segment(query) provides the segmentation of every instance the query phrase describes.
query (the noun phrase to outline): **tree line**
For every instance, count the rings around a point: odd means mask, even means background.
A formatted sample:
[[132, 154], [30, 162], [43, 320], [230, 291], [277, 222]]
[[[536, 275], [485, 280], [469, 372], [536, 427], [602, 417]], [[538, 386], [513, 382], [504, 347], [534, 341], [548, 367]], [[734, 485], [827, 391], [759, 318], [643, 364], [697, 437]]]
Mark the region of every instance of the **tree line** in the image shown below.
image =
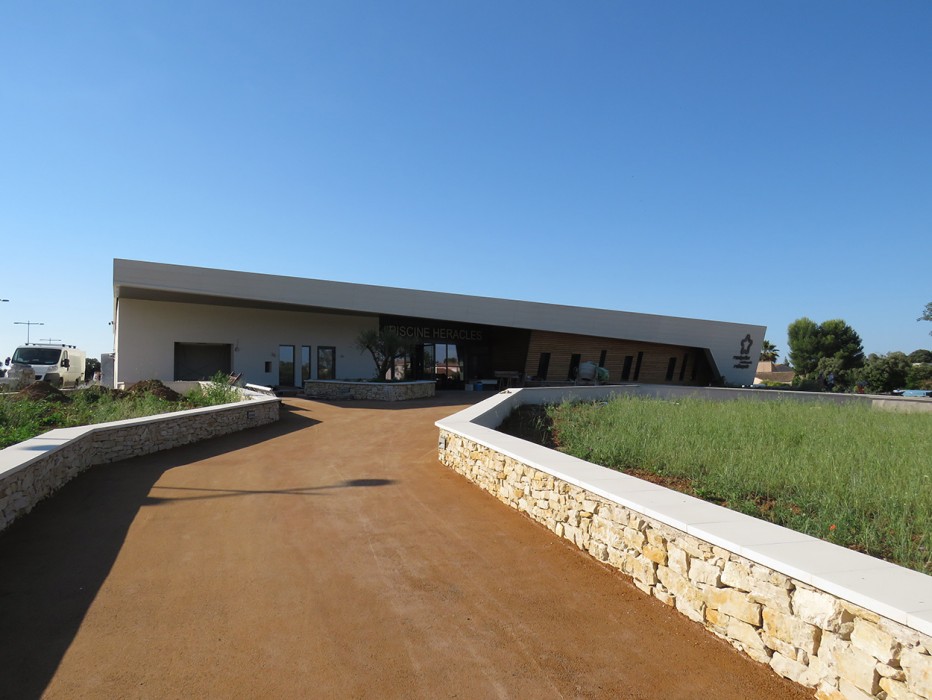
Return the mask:
[[[921, 389], [932, 390], [932, 349], [918, 349], [908, 354], [897, 351], [881, 355], [873, 353], [865, 356], [861, 339], [857, 332], [842, 319], [834, 319], [818, 323], [804, 316], [792, 322], [788, 328], [789, 353], [787, 358], [795, 373], [794, 384], [804, 389], [816, 390], [885, 393], [900, 389]], [[762, 360], [776, 360], [777, 349], [766, 340], [761, 355]], [[932, 321], [932, 301], [926, 307], [919, 321]]]

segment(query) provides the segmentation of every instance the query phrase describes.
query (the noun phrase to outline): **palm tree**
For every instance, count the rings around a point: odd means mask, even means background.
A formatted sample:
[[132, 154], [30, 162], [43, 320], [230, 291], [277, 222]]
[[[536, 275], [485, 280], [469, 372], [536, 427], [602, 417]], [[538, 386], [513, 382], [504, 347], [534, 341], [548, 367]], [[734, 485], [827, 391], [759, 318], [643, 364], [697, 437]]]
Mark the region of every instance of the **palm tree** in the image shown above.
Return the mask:
[[774, 344], [767, 340], [764, 340], [762, 344], [759, 360], [765, 362], [776, 362], [779, 355], [779, 350]]

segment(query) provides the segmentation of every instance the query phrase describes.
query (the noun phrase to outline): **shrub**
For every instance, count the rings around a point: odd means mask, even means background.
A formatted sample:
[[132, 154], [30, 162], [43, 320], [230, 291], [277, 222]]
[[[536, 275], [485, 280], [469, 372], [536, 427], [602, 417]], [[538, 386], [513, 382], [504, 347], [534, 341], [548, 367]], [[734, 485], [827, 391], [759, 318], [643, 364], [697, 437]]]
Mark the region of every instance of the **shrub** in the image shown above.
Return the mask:
[[194, 388], [185, 395], [185, 400], [193, 407], [202, 407], [236, 402], [240, 400], [239, 390], [234, 386], [230, 385], [228, 375], [222, 372], [217, 372], [206, 386], [202, 385]]

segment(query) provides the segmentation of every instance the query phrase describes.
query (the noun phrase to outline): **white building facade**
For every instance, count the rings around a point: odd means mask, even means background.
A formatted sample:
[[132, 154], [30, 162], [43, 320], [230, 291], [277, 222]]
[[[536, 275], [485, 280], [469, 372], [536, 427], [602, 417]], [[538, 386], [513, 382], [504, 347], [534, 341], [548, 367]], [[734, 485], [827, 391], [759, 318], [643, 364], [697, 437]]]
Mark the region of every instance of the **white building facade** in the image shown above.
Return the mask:
[[764, 326], [470, 296], [117, 259], [114, 263], [115, 384], [125, 386], [144, 379], [200, 379], [219, 373], [241, 374], [246, 381], [263, 385], [300, 386], [305, 379], [369, 379], [375, 374], [372, 358], [357, 348], [356, 340], [362, 330], [389, 328], [411, 340], [411, 351], [397, 371], [409, 379], [435, 379], [439, 388], [462, 388], [473, 381], [507, 374], [529, 383], [571, 382], [581, 363], [591, 362], [607, 369], [610, 382], [667, 383], [693, 385], [752, 383], [758, 354], [766, 330]]

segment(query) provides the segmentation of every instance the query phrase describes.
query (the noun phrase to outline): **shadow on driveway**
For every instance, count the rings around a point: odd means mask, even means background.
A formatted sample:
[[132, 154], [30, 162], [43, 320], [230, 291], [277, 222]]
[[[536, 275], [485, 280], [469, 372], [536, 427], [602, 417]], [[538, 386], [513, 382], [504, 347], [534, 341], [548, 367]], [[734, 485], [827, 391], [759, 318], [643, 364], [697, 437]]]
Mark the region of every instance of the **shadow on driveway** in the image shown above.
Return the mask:
[[320, 423], [283, 403], [280, 422], [159, 453], [91, 468], [38, 506], [0, 535], [0, 667], [4, 681], [0, 685], [1, 698], [40, 698], [74, 638], [123, 545], [126, 534], [142, 507], [162, 504], [169, 500], [217, 498], [263, 493], [280, 493], [286, 495], [321, 495], [333, 489], [392, 485], [389, 479], [356, 479], [329, 485], [277, 491], [220, 490], [216, 493], [171, 495], [180, 490], [155, 486], [167, 470], [268, 441]]

